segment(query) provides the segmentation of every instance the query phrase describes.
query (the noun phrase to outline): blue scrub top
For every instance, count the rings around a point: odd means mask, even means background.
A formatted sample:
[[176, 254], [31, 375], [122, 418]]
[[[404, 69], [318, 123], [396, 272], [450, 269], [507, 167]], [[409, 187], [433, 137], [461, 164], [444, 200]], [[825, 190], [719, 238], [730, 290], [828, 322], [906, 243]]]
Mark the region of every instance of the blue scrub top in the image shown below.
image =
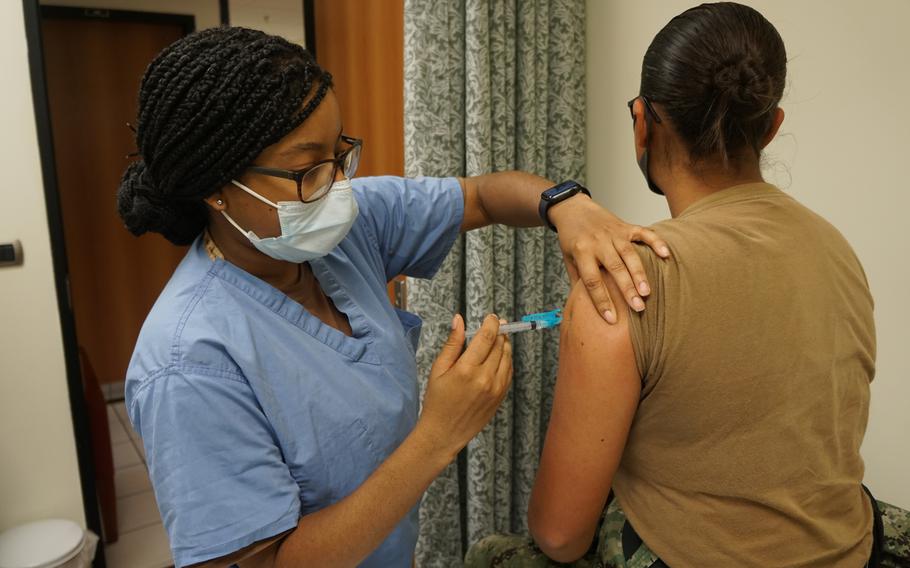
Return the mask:
[[[421, 323], [415, 315], [393, 309], [388, 300], [386, 282], [398, 274], [428, 278], [436, 272], [457, 237], [464, 212], [462, 189], [456, 179], [377, 177], [352, 180], [360, 214], [347, 237], [329, 255], [309, 263], [324, 291], [350, 320], [353, 338], [327, 325], [277, 289], [228, 262], [210, 259], [198, 238], [176, 270], [145, 321], [127, 372], [126, 401], [131, 422], [142, 438], [155, 495], [178, 567], [220, 557], [296, 526], [299, 517], [331, 505], [354, 491], [398, 446], [415, 426], [419, 404], [415, 351]], [[418, 535], [418, 518], [416, 506], [361, 566], [409, 568]]]

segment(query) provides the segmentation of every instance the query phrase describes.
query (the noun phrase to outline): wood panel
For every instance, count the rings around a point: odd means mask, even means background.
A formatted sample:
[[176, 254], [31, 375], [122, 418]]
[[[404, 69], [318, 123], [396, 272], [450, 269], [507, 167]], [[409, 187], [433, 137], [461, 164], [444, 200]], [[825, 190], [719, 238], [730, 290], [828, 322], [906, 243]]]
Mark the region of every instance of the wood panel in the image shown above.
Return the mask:
[[[335, 91], [340, 103], [345, 131], [348, 135], [364, 139], [364, 151], [357, 176], [390, 175], [404, 175], [404, 80], [403, 76], [404, 0], [314, 0], [316, 48], [317, 61], [333, 74]], [[394, 284], [389, 284], [389, 298], [395, 303]]]
[[362, 0], [315, 0], [315, 18], [316, 54], [320, 64], [333, 74], [336, 94], [340, 101], [346, 134], [364, 139], [364, 153], [358, 175], [404, 175], [403, 81], [403, 0], [366, 1]]
[[44, 18], [42, 29], [53, 135], [67, 253], [71, 295], [78, 340], [92, 362], [100, 383], [124, 381], [126, 368], [143, 320], [185, 251], [153, 233], [137, 238], [128, 233], [116, 212], [116, 192], [121, 174], [129, 161], [124, 157], [135, 150], [133, 136], [125, 124], [136, 119], [138, 84], [147, 65], [160, 50], [183, 35], [183, 28], [177, 24], [60, 18]]

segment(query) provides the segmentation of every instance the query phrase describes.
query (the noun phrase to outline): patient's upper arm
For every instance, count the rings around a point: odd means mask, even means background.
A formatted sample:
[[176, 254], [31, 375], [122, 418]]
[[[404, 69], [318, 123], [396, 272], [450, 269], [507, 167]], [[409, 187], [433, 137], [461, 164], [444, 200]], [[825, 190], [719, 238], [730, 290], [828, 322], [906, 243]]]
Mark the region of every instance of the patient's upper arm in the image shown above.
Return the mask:
[[[529, 511], [529, 523], [533, 535], [547, 554], [561, 561], [570, 561], [575, 554], [582, 555], [590, 543], [610, 489], [612, 479], [620, 460], [640, 395], [640, 380], [629, 332], [629, 313], [621, 311], [618, 324], [610, 325], [598, 314], [583, 285], [577, 284], [571, 292], [561, 330], [559, 369], [551, 417]], [[608, 284], [615, 297], [621, 297], [615, 284], [608, 278]]]

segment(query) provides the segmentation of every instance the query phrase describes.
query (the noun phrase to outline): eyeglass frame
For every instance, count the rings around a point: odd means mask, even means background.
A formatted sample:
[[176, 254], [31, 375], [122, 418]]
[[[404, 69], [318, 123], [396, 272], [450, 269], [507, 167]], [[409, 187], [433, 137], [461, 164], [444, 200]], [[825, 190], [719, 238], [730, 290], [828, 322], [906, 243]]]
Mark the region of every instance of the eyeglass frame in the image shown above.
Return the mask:
[[662, 121], [660, 117], [657, 113], [648, 97], [642, 95], [638, 95], [626, 103], [634, 122], [635, 118], [635, 115], [633, 110], [633, 106], [636, 99], [641, 99], [644, 105], [645, 105], [646, 113], [650, 113], [653, 117], [656, 123], [661, 123]]
[[[296, 182], [298, 199], [304, 203], [313, 203], [328, 195], [328, 190], [314, 199], [304, 199], [302, 195], [302, 180], [308, 173], [328, 163], [333, 163], [333, 170], [332, 175], [329, 179], [333, 181], [337, 175], [339, 167], [343, 167], [344, 162], [351, 153], [357, 148], [362, 153], [363, 140], [341, 134], [340, 139], [351, 146], [332, 158], [319, 161], [304, 169], [298, 170], [289, 170], [259, 166], [250, 166], [247, 171], [278, 178], [291, 180]], [[359, 159], [351, 173], [344, 172], [347, 177], [352, 177], [356, 172], [359, 163]]]

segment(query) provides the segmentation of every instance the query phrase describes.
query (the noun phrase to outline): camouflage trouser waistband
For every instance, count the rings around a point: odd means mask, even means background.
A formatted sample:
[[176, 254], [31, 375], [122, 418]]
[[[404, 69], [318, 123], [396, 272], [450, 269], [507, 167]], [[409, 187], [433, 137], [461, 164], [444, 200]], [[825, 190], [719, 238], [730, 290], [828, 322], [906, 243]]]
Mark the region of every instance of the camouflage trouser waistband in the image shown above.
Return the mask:
[[470, 548], [465, 559], [465, 568], [541, 568], [560, 567], [583, 568], [649, 568], [658, 558], [643, 543], [628, 561], [624, 559], [622, 547], [622, 531], [626, 518], [615, 498], [606, 509], [602, 518], [599, 532], [591, 548], [585, 556], [570, 564], [558, 563], [549, 559], [533, 541], [530, 537], [514, 535], [491, 535], [481, 540]]
[[[628, 560], [624, 559], [622, 548], [622, 532], [626, 519], [615, 498], [604, 513], [597, 539], [585, 556], [572, 564], [560, 564], [549, 559], [534, 543], [530, 537], [513, 535], [494, 535], [486, 537], [470, 548], [465, 560], [465, 568], [485, 568], [489, 567], [504, 568], [546, 568], [564, 566], [575, 568], [647, 568], [657, 560], [657, 556], [644, 544]], [[877, 501], [882, 514], [884, 532], [883, 551], [880, 568], [910, 568], [910, 512], [883, 502]]]

